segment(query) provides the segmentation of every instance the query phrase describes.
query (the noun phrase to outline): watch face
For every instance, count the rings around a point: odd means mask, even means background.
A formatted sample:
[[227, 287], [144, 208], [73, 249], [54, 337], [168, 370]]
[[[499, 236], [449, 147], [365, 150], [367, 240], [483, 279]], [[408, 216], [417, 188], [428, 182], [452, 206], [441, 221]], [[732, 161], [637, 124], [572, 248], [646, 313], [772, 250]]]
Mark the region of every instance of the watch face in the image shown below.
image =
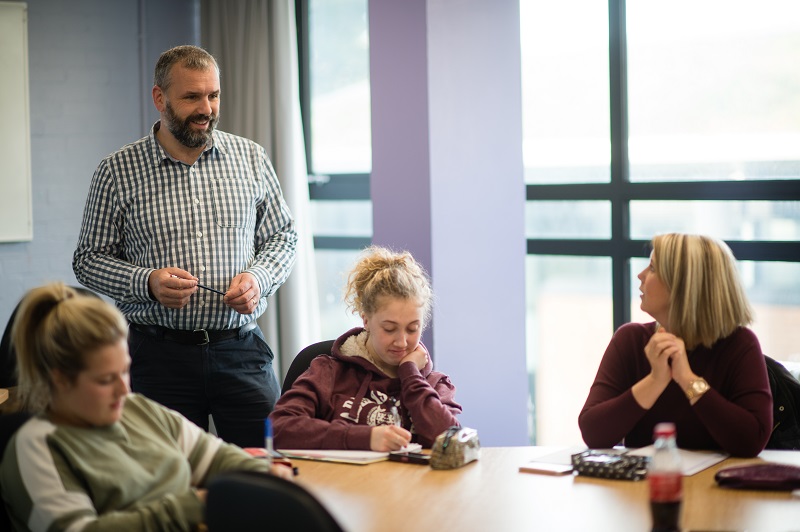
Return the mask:
[[701, 394], [708, 390], [709, 386], [705, 380], [697, 380], [692, 383], [692, 389], [695, 394]]

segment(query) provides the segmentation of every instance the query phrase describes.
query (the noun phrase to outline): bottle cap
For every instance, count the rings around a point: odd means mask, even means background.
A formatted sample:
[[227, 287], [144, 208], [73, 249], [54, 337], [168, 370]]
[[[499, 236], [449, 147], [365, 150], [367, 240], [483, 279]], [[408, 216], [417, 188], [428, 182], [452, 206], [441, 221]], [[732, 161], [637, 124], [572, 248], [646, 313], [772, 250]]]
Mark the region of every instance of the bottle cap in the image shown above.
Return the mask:
[[663, 422], [657, 424], [654, 428], [654, 437], [674, 436], [676, 432], [676, 428], [674, 423], [670, 422]]

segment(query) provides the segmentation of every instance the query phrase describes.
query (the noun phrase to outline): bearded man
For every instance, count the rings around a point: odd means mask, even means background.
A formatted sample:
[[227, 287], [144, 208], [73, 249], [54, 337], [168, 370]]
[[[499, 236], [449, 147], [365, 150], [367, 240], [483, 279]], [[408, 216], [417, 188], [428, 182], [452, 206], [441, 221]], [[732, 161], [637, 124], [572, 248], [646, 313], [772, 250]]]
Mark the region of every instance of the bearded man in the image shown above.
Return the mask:
[[156, 63], [152, 99], [161, 116], [147, 136], [122, 148], [102, 160], [92, 178], [72, 267], [79, 282], [113, 299], [130, 323], [128, 340], [132, 363], [130, 373], [132, 390], [172, 408], [208, 431], [210, 415], [220, 438], [243, 447], [263, 446], [264, 421], [279, 396], [279, 386], [271, 365], [274, 357], [255, 319], [267, 308], [267, 300], [286, 280], [294, 264], [297, 238], [292, 217], [282, 195], [279, 182], [264, 148], [250, 140], [216, 130], [220, 107], [220, 71], [214, 57], [196, 46], [179, 46], [164, 52]]

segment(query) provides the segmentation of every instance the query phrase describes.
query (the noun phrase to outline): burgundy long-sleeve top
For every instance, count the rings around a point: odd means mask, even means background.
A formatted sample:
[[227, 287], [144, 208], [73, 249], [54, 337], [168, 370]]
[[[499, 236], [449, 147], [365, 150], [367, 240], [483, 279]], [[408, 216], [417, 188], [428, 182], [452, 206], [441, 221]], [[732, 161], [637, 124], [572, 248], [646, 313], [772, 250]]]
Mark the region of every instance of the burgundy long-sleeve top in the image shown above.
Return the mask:
[[397, 367], [397, 377], [389, 377], [359, 352], [365, 350], [352, 343], [357, 353], [344, 354], [342, 346], [350, 338], [359, 336], [364, 330], [358, 327], [349, 331], [334, 342], [331, 355], [320, 355], [313, 359], [308, 370], [298, 377], [291, 389], [281, 396], [270, 416], [274, 430], [274, 444], [279, 449], [336, 449], [369, 450], [371, 430], [375, 426], [395, 423], [392, 407], [396, 407], [403, 427], [412, 432], [412, 442], [420, 443], [424, 447], [431, 447], [436, 436], [458, 423], [457, 416], [463, 408], [455, 401], [455, 387], [446, 375], [433, 370], [431, 361], [421, 370], [412, 362], [406, 362]]
[[658, 422], [668, 421], [676, 423], [678, 447], [689, 449], [721, 450], [735, 456], [748, 457], [757, 455], [766, 445], [772, 431], [772, 398], [763, 354], [755, 334], [747, 328], [739, 328], [729, 336], [716, 342], [710, 349], [701, 346], [686, 352], [693, 372], [707, 381], [711, 388], [692, 406], [680, 386], [672, 380], [650, 410], [640, 407], [632, 393], [631, 387], [651, 372], [651, 368], [643, 349], [655, 331], [655, 322], [645, 324], [631, 323], [619, 327], [607, 348], [579, 418], [579, 425], [585, 442], [591, 448], [609, 448], [621, 443], [628, 447], [640, 447], [653, 444], [653, 428]]

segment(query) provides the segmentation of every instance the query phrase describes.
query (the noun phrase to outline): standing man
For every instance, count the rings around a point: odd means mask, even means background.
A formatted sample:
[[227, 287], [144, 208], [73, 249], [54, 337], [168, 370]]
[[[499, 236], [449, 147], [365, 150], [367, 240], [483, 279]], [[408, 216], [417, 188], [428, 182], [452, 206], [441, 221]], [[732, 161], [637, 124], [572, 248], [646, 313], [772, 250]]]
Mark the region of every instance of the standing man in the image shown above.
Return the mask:
[[273, 355], [255, 321], [267, 306], [267, 300], [286, 280], [294, 263], [297, 237], [292, 219], [265, 149], [250, 140], [215, 130], [219, 118], [220, 96], [219, 68], [209, 52], [194, 46], [178, 46], [163, 53], [156, 64], [152, 97], [160, 116], [148, 135], [101, 160], [92, 180], [72, 266], [79, 282], [114, 299], [130, 323], [131, 389], [178, 411], [208, 431], [210, 413], [220, 438], [243, 447], [264, 445], [264, 421], [279, 396], [279, 386], [272, 368]]

